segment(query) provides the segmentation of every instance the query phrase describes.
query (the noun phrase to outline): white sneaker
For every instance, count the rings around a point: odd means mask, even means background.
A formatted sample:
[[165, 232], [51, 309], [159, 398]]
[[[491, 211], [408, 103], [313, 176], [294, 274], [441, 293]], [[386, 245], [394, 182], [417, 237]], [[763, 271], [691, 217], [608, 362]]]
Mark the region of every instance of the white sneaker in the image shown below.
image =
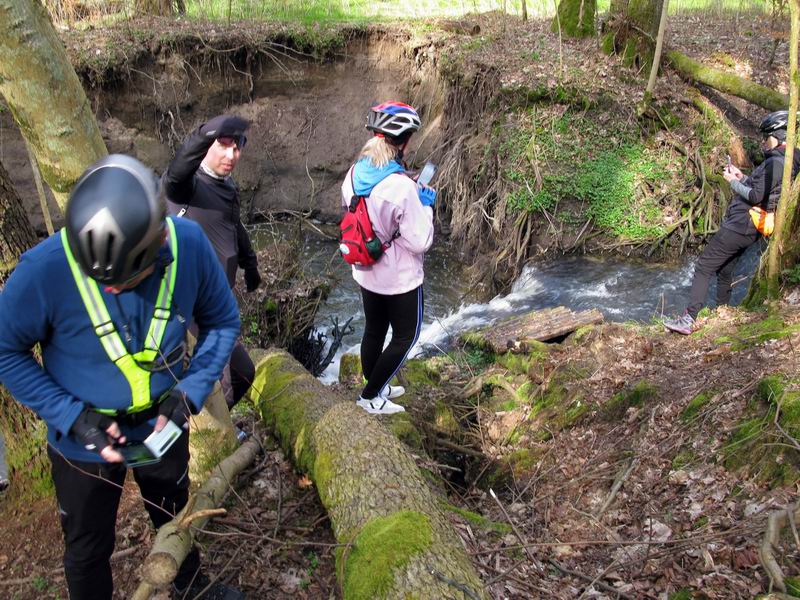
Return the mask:
[[360, 397], [356, 404], [371, 414], [380, 414], [385, 415], [406, 412], [404, 407], [395, 403], [383, 396], [377, 396], [372, 399], [364, 399]]
[[397, 398], [401, 396], [405, 393], [405, 388], [402, 386], [391, 386], [387, 385], [385, 389], [385, 394], [383, 394], [385, 398], [392, 399]]

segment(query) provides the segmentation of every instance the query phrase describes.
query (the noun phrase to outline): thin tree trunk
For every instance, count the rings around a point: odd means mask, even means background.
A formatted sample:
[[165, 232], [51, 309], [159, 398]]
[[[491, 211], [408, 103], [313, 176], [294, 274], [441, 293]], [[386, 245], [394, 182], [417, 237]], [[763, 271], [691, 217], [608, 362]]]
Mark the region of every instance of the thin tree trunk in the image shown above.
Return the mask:
[[71, 187], [88, 165], [100, 158], [107, 152], [89, 103], [59, 38], [42, 3], [38, 1], [0, 0], [0, 93], [5, 99], [24, 137], [32, 146], [44, 179], [52, 190], [58, 204], [63, 210]]
[[781, 191], [781, 195], [775, 215], [775, 227], [772, 240], [769, 249], [769, 255], [767, 265], [767, 292], [770, 299], [777, 299], [780, 293], [780, 276], [783, 266], [782, 256], [788, 251], [787, 245], [792, 232], [789, 228], [785, 227], [790, 206], [790, 199], [794, 153], [797, 138], [796, 133], [798, 102], [798, 96], [800, 92], [800, 78], [798, 74], [798, 45], [800, 38], [800, 0], [790, 0], [791, 28], [789, 51], [790, 69], [790, 94], [789, 117], [787, 132], [787, 141]]
[[258, 396], [254, 402], [265, 423], [273, 427], [284, 449], [292, 458], [297, 469], [309, 474], [328, 513], [336, 540], [345, 545], [337, 560], [337, 573], [345, 599], [416, 598], [420, 600], [448, 598], [486, 599], [483, 586], [460, 540], [439, 507], [439, 502], [421, 475], [419, 469], [403, 444], [382, 425], [380, 420], [358, 408], [352, 400], [345, 401], [320, 383], [289, 355], [282, 351], [262, 352], [253, 356], [258, 368], [253, 388]]
[[664, 0], [661, 12], [657, 39], [648, 83], [646, 88], [645, 97], [645, 103], [648, 103], [652, 95], [659, 70], [662, 50], [666, 27], [669, 0]]
[[528, 18], [527, 5], [527, 0], [521, 0], [521, 8], [522, 18], [523, 22], [527, 22]]

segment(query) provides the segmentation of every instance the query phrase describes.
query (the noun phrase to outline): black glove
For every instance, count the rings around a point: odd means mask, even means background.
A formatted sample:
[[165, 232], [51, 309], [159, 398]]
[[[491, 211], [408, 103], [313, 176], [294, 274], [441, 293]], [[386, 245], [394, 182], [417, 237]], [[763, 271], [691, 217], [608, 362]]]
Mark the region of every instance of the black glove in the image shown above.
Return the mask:
[[85, 449], [99, 453], [104, 448], [110, 445], [109, 436], [105, 431], [115, 422], [110, 416], [104, 415], [93, 410], [86, 405], [71, 427], [70, 432], [78, 441], [84, 445]]
[[261, 284], [262, 280], [258, 271], [257, 267], [252, 267], [245, 270], [245, 275], [246, 291], [251, 292], [255, 291]]
[[183, 392], [177, 389], [173, 389], [169, 394], [159, 405], [158, 414], [166, 416], [170, 420], [174, 422], [179, 428], [186, 428], [188, 425], [189, 416], [196, 413], [194, 407]]
[[216, 139], [220, 137], [230, 136], [238, 139], [243, 136], [249, 125], [248, 121], [240, 117], [232, 115], [220, 115], [213, 118], [200, 127], [200, 133], [206, 137]]

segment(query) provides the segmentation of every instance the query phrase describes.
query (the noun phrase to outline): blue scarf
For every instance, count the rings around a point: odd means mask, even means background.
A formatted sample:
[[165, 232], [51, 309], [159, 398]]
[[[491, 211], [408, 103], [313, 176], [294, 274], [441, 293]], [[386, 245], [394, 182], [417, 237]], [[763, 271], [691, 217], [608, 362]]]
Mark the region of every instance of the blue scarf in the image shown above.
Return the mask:
[[363, 158], [356, 162], [353, 172], [353, 181], [354, 193], [359, 196], [369, 196], [376, 185], [391, 174], [404, 172], [404, 168], [398, 161], [394, 160], [390, 161], [386, 166], [380, 167], [376, 167], [369, 158]]

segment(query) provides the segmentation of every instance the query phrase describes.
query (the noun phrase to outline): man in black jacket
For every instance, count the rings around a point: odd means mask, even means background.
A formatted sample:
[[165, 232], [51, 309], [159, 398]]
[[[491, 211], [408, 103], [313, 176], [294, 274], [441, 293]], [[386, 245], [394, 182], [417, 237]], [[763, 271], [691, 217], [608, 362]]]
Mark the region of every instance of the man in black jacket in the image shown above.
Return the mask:
[[[249, 236], [241, 221], [239, 191], [231, 176], [246, 142], [245, 132], [249, 125], [245, 119], [231, 115], [220, 115], [203, 124], [185, 139], [163, 176], [163, 182], [169, 213], [189, 218], [200, 224], [213, 246], [225, 272], [230, 286], [234, 286], [238, 266], [244, 270], [247, 292], [255, 291], [261, 283], [256, 255], [252, 248]], [[255, 375], [255, 368], [241, 342], [237, 342], [222, 381], [223, 390], [230, 409], [247, 393]]]
[[[785, 158], [788, 111], [779, 111], [768, 114], [762, 121], [759, 128], [763, 138], [762, 145], [766, 159], [747, 177], [735, 166], [727, 165], [722, 176], [729, 182], [734, 193], [718, 232], [713, 236], [701, 255], [696, 265], [686, 313], [678, 318], [664, 321], [664, 326], [669, 330], [686, 335], [690, 334], [697, 329], [696, 321], [699, 311], [703, 308], [712, 276], [717, 274], [717, 305], [727, 304], [730, 299], [733, 273], [739, 258], [750, 246], [758, 241], [761, 235], [754, 224], [750, 212], [753, 207], [758, 207], [771, 214], [775, 211], [780, 197]], [[796, 149], [793, 162], [793, 178], [800, 170], [800, 153]]]

